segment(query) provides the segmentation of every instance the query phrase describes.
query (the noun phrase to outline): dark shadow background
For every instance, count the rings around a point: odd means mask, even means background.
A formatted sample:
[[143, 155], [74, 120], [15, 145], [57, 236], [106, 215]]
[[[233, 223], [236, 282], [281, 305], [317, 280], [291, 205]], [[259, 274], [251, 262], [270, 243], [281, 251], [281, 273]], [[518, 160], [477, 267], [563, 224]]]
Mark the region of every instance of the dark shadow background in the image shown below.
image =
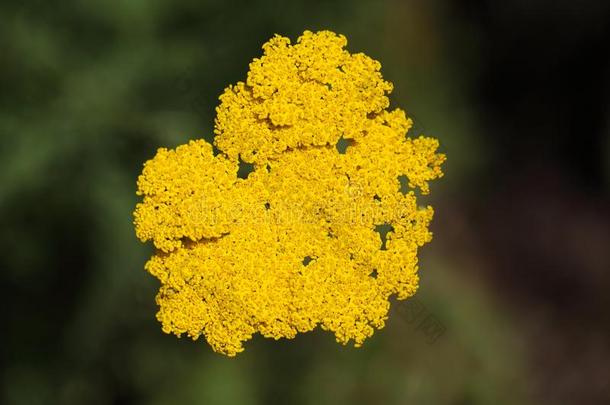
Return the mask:
[[[0, 401], [4, 404], [162, 404], [185, 403], [403, 404], [412, 403], [469, 404], [610, 404], [610, 113], [610, 3], [589, 1], [328, 1], [71, 1], [4, 1], [0, 4], [0, 269], [2, 321]], [[331, 335], [318, 331], [279, 343], [256, 337], [235, 360], [214, 354], [206, 343], [164, 335], [154, 317], [157, 282], [142, 269], [153, 248], [138, 243], [131, 226], [136, 180], [142, 165], [161, 146], [174, 147], [193, 138], [211, 139], [215, 105], [224, 87], [244, 78], [251, 59], [261, 54], [260, 46], [276, 32], [295, 39], [304, 30], [330, 29], [348, 36], [350, 52], [364, 52], [382, 62], [384, 76], [396, 85], [391, 101], [416, 119], [413, 133], [437, 136], [448, 157], [444, 178], [432, 185], [431, 204], [435, 206], [434, 241], [421, 250], [421, 287], [416, 297], [421, 308], [446, 329], [433, 343], [417, 322], [395, 309], [386, 327], [359, 349], [337, 345]]]

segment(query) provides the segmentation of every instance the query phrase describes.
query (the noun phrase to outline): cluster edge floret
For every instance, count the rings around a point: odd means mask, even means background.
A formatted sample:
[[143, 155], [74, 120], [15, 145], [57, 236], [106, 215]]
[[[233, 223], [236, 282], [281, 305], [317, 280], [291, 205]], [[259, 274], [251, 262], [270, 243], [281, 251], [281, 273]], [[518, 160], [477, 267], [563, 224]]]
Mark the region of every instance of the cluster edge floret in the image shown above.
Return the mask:
[[[193, 140], [172, 150], [160, 148], [154, 158], [146, 162], [138, 181], [138, 195], [143, 196], [134, 213], [135, 234], [142, 242], [152, 241], [157, 251], [144, 267], [162, 283], [156, 298], [159, 309], [157, 316], [164, 332], [198, 338], [203, 335], [215, 351], [231, 356], [243, 351], [243, 343], [257, 333], [270, 338], [291, 338], [319, 327], [334, 333], [338, 343], [360, 345], [386, 322], [391, 295], [403, 300], [415, 294], [418, 286], [417, 250], [433, 238], [428, 228], [434, 209], [417, 205], [415, 188], [427, 195], [430, 181], [443, 176], [440, 167], [446, 157], [438, 152], [438, 140], [426, 137], [409, 138], [407, 134], [412, 122], [401, 109], [390, 110], [388, 97], [393, 85], [382, 78], [380, 63], [361, 53], [351, 54], [345, 49], [347, 38], [329, 31], [306, 32], [294, 43], [278, 34], [263, 45], [263, 55], [251, 62], [246, 80], [225, 88], [216, 111], [214, 141], [218, 154], [206, 140]], [[238, 176], [239, 166], [245, 162], [255, 167], [247, 176]], [[390, 230], [383, 236], [380, 229]]]

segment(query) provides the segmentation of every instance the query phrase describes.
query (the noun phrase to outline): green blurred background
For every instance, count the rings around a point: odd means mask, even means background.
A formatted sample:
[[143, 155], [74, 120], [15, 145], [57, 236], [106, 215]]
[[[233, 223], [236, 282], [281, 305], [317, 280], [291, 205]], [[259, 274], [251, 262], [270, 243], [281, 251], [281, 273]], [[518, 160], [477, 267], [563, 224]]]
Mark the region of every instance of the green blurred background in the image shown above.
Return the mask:
[[[276, 1], [68, 0], [60, 3], [4, 0], [0, 4], [0, 259], [2, 291], [1, 404], [273, 404], [507, 404], [610, 403], [610, 299], [610, 141], [610, 67], [608, 62], [610, 9], [606, 2], [530, 1]], [[435, 206], [434, 241], [421, 250], [421, 288], [414, 303], [445, 332], [432, 338], [404, 303], [395, 304], [387, 326], [358, 349], [337, 345], [330, 334], [317, 331], [286, 342], [254, 338], [236, 359], [214, 354], [205, 342], [164, 335], [155, 319], [157, 281], [142, 269], [153, 248], [135, 240], [131, 214], [136, 202], [135, 182], [144, 161], [152, 157], [158, 147], [174, 147], [196, 137], [211, 140], [216, 99], [226, 86], [244, 78], [251, 59], [261, 54], [260, 46], [276, 32], [294, 39], [305, 30], [329, 29], [347, 35], [351, 52], [364, 52], [382, 62], [384, 76], [396, 85], [391, 101], [416, 119], [414, 132], [438, 137], [448, 158], [443, 179], [433, 184], [428, 202]]]

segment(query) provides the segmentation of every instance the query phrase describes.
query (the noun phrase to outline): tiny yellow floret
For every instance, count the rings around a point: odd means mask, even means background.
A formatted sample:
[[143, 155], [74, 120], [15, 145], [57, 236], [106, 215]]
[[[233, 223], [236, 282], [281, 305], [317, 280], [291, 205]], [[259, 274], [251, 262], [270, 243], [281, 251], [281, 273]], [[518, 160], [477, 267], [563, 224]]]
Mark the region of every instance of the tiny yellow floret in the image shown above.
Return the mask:
[[[162, 283], [156, 299], [159, 309], [157, 316], [164, 332], [197, 339], [203, 334], [214, 350], [232, 357], [243, 350], [243, 343], [257, 333], [274, 339], [290, 338], [318, 327], [333, 332], [338, 342], [359, 345], [387, 320], [390, 295], [403, 300], [415, 294], [418, 286], [417, 250], [432, 239], [428, 227], [433, 215], [432, 207], [418, 207], [414, 190], [429, 193], [428, 182], [442, 176], [440, 167], [446, 156], [437, 152], [438, 140], [425, 137], [406, 137], [412, 122], [401, 109], [389, 110], [388, 94], [392, 91], [392, 84], [382, 79], [380, 63], [363, 54], [349, 54], [345, 37], [328, 31], [314, 33], [306, 31], [293, 46], [288, 38], [276, 36], [263, 45], [264, 55], [252, 61], [246, 80], [227, 88], [220, 97], [214, 129], [217, 154], [206, 140], [194, 140], [173, 150], [159, 149], [155, 157], [147, 162], [138, 181], [138, 195], [144, 197], [133, 213], [137, 238], [153, 242], [157, 250], [145, 268]], [[255, 168], [247, 176], [238, 176], [238, 168], [246, 162]]]

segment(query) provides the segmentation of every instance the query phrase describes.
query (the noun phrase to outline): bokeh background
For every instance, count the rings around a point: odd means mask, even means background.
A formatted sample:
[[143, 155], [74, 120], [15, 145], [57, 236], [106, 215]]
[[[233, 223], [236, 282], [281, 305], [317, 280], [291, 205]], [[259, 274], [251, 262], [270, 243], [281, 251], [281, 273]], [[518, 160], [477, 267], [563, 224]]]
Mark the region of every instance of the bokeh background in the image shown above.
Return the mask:
[[[61, 2], [4, 0], [0, 4], [0, 199], [1, 404], [409, 404], [610, 404], [610, 65], [610, 6], [605, 1], [377, 1], [347, 0], [269, 1], [69, 0]], [[142, 269], [153, 248], [135, 240], [131, 214], [136, 201], [135, 182], [144, 161], [152, 157], [158, 147], [174, 147], [196, 137], [211, 140], [214, 110], [224, 86], [244, 78], [251, 59], [261, 54], [260, 46], [276, 32], [294, 39], [305, 30], [330, 29], [348, 36], [350, 51], [366, 53], [382, 62], [384, 76], [396, 85], [391, 101], [416, 119], [414, 132], [438, 137], [448, 158], [443, 179], [434, 183], [428, 202], [435, 206], [434, 241], [421, 250], [421, 286], [416, 302], [444, 331], [433, 338], [413, 316], [413, 308], [393, 312], [386, 326], [360, 349], [337, 345], [330, 333], [316, 332], [277, 342], [256, 337], [236, 359], [214, 354], [205, 342], [164, 335], [154, 317], [157, 281]]]

